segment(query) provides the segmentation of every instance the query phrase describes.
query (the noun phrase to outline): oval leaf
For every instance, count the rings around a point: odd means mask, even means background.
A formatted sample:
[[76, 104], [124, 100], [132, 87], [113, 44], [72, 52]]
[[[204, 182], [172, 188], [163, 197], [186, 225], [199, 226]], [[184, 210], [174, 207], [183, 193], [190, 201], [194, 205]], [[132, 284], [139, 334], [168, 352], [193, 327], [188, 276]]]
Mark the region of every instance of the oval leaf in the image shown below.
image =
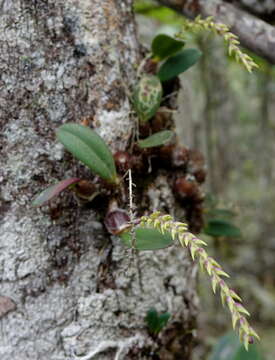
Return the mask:
[[94, 131], [88, 127], [73, 123], [69, 123], [61, 126], [57, 131], [57, 138], [65, 147], [71, 153], [79, 160], [97, 174], [107, 181], [115, 183], [117, 179], [114, 161], [112, 154], [102, 138]]
[[59, 182], [49, 187], [39, 194], [32, 203], [33, 206], [40, 206], [44, 204], [53, 198], [58, 195], [64, 190], [74, 184], [75, 184], [81, 180], [80, 178], [71, 178]]
[[232, 332], [231, 332], [221, 337], [217, 344], [214, 348], [210, 356], [209, 360], [264, 360], [258, 349], [256, 345], [250, 345], [247, 352], [244, 347], [240, 342], [237, 336]]
[[138, 141], [138, 145], [142, 148], [147, 148], [164, 145], [165, 144], [171, 140], [173, 136], [174, 132], [169, 130], [165, 130], [156, 133], [143, 140]]
[[167, 81], [172, 79], [177, 76], [189, 69], [192, 66], [198, 61], [202, 54], [199, 50], [195, 49], [187, 49], [185, 50], [184, 50], [178, 54], [167, 59], [165, 63], [161, 66], [159, 72], [158, 71], [158, 76], [161, 82]]
[[205, 229], [204, 227], [204, 233], [211, 236], [216, 237], [222, 236], [229, 237], [240, 237], [241, 233], [240, 229], [231, 223], [227, 221], [220, 219], [212, 219], [207, 222]]
[[[135, 231], [135, 240], [136, 238], [135, 245], [137, 250], [153, 250], [162, 249], [170, 246], [173, 244], [173, 240], [170, 234], [166, 231], [163, 235], [160, 231], [152, 228], [137, 227]], [[128, 247], [132, 247], [132, 240], [131, 235], [128, 231], [120, 235], [124, 244]]]
[[133, 104], [136, 111], [141, 122], [145, 122], [154, 116], [160, 105], [162, 96], [162, 85], [158, 77], [153, 75], [144, 75], [140, 80], [133, 92]]
[[231, 219], [237, 214], [234, 211], [226, 209], [215, 208], [210, 210], [207, 215], [213, 218], [213, 217], [221, 219]]
[[172, 55], [173, 55], [179, 51], [183, 48], [185, 44], [183, 41], [177, 40], [169, 36], [164, 34], [161, 34], [156, 36], [153, 40], [152, 45], [151, 47], [154, 58], [159, 61], [164, 59]]

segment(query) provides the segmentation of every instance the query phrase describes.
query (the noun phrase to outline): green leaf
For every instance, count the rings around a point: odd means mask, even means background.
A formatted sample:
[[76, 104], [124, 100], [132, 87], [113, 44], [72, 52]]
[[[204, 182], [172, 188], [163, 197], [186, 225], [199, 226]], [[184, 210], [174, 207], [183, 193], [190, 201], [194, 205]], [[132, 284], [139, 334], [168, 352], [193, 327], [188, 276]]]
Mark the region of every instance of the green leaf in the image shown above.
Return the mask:
[[133, 92], [133, 104], [136, 111], [141, 122], [145, 122], [154, 116], [160, 105], [162, 97], [162, 85], [158, 77], [153, 75], [144, 75], [140, 80]]
[[165, 144], [171, 140], [174, 134], [173, 131], [167, 130], [163, 130], [152, 135], [143, 140], [138, 141], [138, 145], [142, 148], [147, 148], [164, 145]]
[[151, 333], [154, 333], [158, 326], [158, 314], [155, 308], [151, 308], [147, 313], [145, 320], [149, 329], [150, 334]]
[[171, 315], [169, 314], [171, 313], [164, 313], [159, 315], [159, 323], [158, 332], [160, 332], [167, 324]]
[[170, 24], [174, 27], [178, 26], [180, 31], [180, 26], [183, 25], [183, 18], [175, 11], [164, 6], [156, 5], [152, 4], [152, 2], [148, 1], [135, 1], [134, 4], [134, 11], [139, 14], [158, 20], [158, 21], [163, 23]]
[[231, 332], [223, 336], [222, 336], [214, 348], [208, 360], [264, 360], [264, 359], [260, 352], [256, 344], [249, 345], [248, 351], [246, 351], [243, 345], [239, 341], [238, 336]]
[[161, 82], [167, 81], [172, 79], [176, 77], [187, 70], [192, 66], [198, 61], [202, 54], [199, 50], [195, 49], [188, 49], [184, 50], [178, 54], [167, 59], [165, 63], [160, 67], [158, 74], [158, 76]]
[[64, 190], [74, 184], [75, 184], [81, 180], [80, 178], [71, 178], [59, 182], [47, 188], [36, 197], [32, 203], [32, 205], [37, 207], [42, 205], [61, 193]]
[[88, 127], [73, 123], [69, 123], [61, 126], [57, 131], [57, 138], [65, 147], [71, 153], [79, 160], [87, 166], [94, 172], [107, 181], [115, 183], [117, 180], [116, 171], [114, 161], [112, 154], [107, 146], [100, 136], [94, 131]]
[[228, 237], [240, 237], [241, 233], [240, 229], [231, 223], [225, 220], [219, 219], [212, 219], [207, 222], [203, 232], [208, 235], [215, 237], [223, 236]]
[[[170, 246], [173, 244], [173, 240], [171, 236], [168, 232], [162, 233], [156, 229], [152, 228], [137, 227], [135, 230], [135, 248], [138, 250], [153, 250], [162, 249]], [[132, 238], [130, 232], [126, 232], [120, 235], [120, 236], [125, 246], [132, 247]]]
[[153, 55], [157, 60], [162, 60], [172, 55], [173, 55], [179, 51], [183, 48], [185, 44], [183, 41], [177, 40], [169, 36], [164, 34], [160, 34], [155, 37], [152, 42], [152, 46], [151, 47]]
[[226, 209], [214, 208], [216, 209], [211, 209], [207, 214], [207, 216], [214, 218], [213, 217], [221, 219], [231, 219], [237, 214], [234, 211]]
[[151, 308], [147, 313], [145, 320], [149, 329], [149, 332], [153, 334], [157, 334], [166, 326], [171, 315], [167, 312], [159, 315], [155, 308]]

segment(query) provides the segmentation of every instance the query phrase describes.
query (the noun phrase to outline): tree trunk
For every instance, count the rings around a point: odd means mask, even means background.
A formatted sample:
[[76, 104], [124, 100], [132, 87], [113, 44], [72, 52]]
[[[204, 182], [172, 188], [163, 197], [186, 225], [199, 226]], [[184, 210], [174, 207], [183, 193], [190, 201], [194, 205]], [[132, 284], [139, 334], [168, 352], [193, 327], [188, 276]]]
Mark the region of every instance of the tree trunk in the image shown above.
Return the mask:
[[[140, 60], [139, 46], [136, 37], [131, 0], [0, 0], [0, 7], [0, 96], [1, 156], [0, 179], [1, 185], [0, 282], [0, 315], [1, 329], [0, 352], [1, 360], [47, 360], [91, 359], [97, 354], [97, 359], [150, 359], [157, 352], [160, 359], [190, 358], [192, 350], [192, 334], [196, 312], [195, 276], [196, 270], [186, 253], [173, 247], [155, 252], [143, 252], [139, 254], [130, 274], [126, 272], [130, 259], [118, 238], [107, 234], [97, 209], [80, 206], [69, 193], [40, 209], [34, 209], [31, 205], [32, 197], [51, 183], [73, 176], [90, 177], [90, 173], [69, 156], [55, 140], [55, 129], [63, 123], [85, 121], [99, 133], [111, 147], [113, 151], [126, 148], [130, 142], [134, 126], [130, 103], [126, 95], [126, 88], [134, 84], [136, 67]], [[149, 336], [144, 319], [149, 308], [154, 306], [159, 311], [169, 311], [172, 315], [168, 327], [158, 339]], [[173, 201], [166, 207], [168, 185], [158, 176], [148, 210], [153, 210], [154, 204], [159, 204], [173, 211]]]

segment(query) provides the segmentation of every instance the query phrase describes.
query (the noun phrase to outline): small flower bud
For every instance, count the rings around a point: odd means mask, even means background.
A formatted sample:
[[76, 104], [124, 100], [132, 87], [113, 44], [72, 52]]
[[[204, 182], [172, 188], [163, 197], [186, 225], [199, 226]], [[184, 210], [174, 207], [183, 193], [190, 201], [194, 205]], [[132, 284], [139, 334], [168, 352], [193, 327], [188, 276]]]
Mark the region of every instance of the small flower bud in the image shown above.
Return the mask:
[[130, 155], [125, 151], [119, 151], [114, 154], [114, 159], [117, 170], [121, 173], [125, 173], [131, 167], [130, 164]]
[[125, 231], [126, 230], [132, 226], [128, 223], [130, 222], [130, 218], [128, 214], [125, 210], [118, 208], [116, 209], [107, 213], [105, 218], [104, 223], [109, 233], [113, 234], [114, 235], [118, 235]]

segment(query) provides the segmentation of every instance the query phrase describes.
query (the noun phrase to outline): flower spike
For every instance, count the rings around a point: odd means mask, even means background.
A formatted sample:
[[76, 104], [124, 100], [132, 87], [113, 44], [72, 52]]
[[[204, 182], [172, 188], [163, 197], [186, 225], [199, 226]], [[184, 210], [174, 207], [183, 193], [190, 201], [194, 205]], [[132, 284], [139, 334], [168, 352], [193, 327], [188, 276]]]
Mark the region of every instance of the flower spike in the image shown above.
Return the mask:
[[144, 227], [154, 227], [159, 230], [163, 231], [167, 231], [171, 234], [172, 238], [178, 240], [182, 247], [187, 247], [189, 250], [193, 260], [197, 258], [202, 269], [206, 271], [211, 278], [212, 287], [215, 294], [216, 288], [220, 287], [220, 294], [223, 305], [227, 305], [231, 313], [233, 329], [235, 329], [238, 323], [238, 329], [240, 341], [242, 342], [247, 350], [249, 344], [253, 343], [254, 338], [259, 339], [258, 335], [255, 331], [249, 324], [245, 316], [250, 316], [249, 312], [244, 307], [241, 303], [242, 299], [237, 295], [235, 291], [229, 288], [222, 277], [230, 277], [213, 258], [209, 256], [204, 248], [201, 247], [207, 244], [188, 231], [188, 226], [184, 223], [173, 221], [173, 218], [169, 215], [163, 215], [159, 212], [155, 212], [149, 216], [142, 216], [140, 224]]
[[222, 23], [214, 22], [212, 16], [202, 19], [199, 15], [193, 20], [184, 19], [183, 30], [177, 35], [178, 38], [183, 39], [185, 38], [184, 32], [190, 32], [197, 33], [201, 31], [210, 31], [217, 35], [221, 36], [227, 44], [228, 48], [228, 52], [230, 56], [235, 55], [236, 61], [244, 66], [250, 74], [254, 69], [259, 67], [252, 58], [248, 54], [244, 53], [240, 47], [240, 42], [237, 36], [231, 32], [228, 26]]

